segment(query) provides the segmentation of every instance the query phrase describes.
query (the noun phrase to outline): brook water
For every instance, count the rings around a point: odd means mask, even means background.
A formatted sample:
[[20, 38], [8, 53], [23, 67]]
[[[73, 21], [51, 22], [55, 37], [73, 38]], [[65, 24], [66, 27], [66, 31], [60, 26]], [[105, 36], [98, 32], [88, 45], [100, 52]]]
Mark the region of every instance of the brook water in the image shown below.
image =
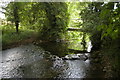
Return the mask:
[[[66, 44], [68, 43], [54, 43], [50, 42], [52, 43], [43, 43], [35, 44], [21, 45], [21, 46], [10, 49], [5, 50], [0, 52], [1, 53], [0, 64], [0, 78], [89, 78], [102, 77], [102, 73], [103, 74], [99, 68], [97, 69], [93, 69], [97, 66], [92, 64], [91, 65], [91, 61], [89, 57], [90, 57], [90, 53], [83, 53], [88, 56], [88, 59], [86, 60], [78, 59], [80, 60], [64, 60], [61, 58], [67, 56], [65, 55], [73, 54], [68, 51], [68, 48], [76, 49], [80, 49], [81, 45], [78, 43], [70, 44], [72, 43]], [[90, 49], [90, 45], [88, 49], [89, 51]], [[79, 54], [81, 54], [80, 52]]]

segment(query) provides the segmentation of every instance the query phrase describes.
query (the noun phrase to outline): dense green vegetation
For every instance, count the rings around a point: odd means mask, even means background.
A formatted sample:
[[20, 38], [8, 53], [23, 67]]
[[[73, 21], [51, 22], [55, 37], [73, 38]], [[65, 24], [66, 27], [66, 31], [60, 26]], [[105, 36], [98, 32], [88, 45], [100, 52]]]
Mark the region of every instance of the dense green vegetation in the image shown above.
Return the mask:
[[[61, 39], [65, 40], [72, 39], [79, 39], [79, 41], [83, 41], [81, 39], [83, 34], [83, 32], [68, 32], [67, 29], [69, 27], [78, 27], [80, 28], [82, 26], [79, 26], [81, 22], [79, 13], [81, 12], [79, 11], [83, 9], [83, 6], [78, 6], [82, 3], [77, 2], [75, 3], [68, 2], [66, 4], [65, 2], [55, 3], [43, 3], [29, 2], [25, 3], [21, 2], [17, 2], [17, 3], [12, 2], [8, 4], [7, 7], [3, 8], [4, 9], [7, 11], [5, 13], [7, 20], [7, 26], [5, 26], [3, 30], [5, 33], [4, 29], [8, 29], [7, 30], [9, 29], [5, 27], [9, 26], [10, 30], [8, 30], [12, 32], [12, 29], [16, 29], [16, 32], [19, 33], [19, 29], [20, 31], [21, 29], [26, 31], [29, 30], [34, 30], [35, 32], [39, 32], [38, 35], [40, 40], [53, 41], [55, 41]], [[3, 39], [3, 43], [4, 42], [8, 42], [4, 44], [9, 44], [9, 41], [4, 41], [5, 39]], [[7, 40], [10, 38], [7, 37], [5, 38], [8, 38]], [[20, 35], [22, 35], [21, 34], [17, 34]], [[16, 10], [17, 7], [17, 12]], [[84, 5], [83, 3], [82, 5]], [[79, 38], [80, 36], [81, 38]], [[88, 39], [87, 41], [89, 41]], [[17, 4], [19, 5], [16, 5]], [[19, 18], [16, 18], [17, 17]]]
[[120, 4], [117, 2], [103, 3], [104, 2], [100, 3], [90, 3], [87, 8], [83, 10], [81, 14], [82, 14], [83, 23], [84, 27], [84, 29], [91, 34], [92, 34], [92, 38], [93, 37], [92, 39], [95, 39], [99, 42], [94, 41], [96, 40], [92, 40], [95, 42], [96, 42], [96, 43], [92, 43], [94, 44], [98, 43], [97, 44], [97, 45], [101, 44], [101, 41], [99, 40], [103, 40], [107, 37], [108, 38], [109, 36], [109, 40], [111, 37], [111, 39], [115, 39], [119, 37], [119, 19], [120, 15], [119, 13], [120, 9], [119, 8]]
[[[91, 39], [93, 47], [92, 49], [93, 51], [98, 50], [102, 50], [103, 55], [104, 57], [106, 56], [108, 60], [109, 60], [112, 67], [115, 71], [114, 73], [113, 71], [114, 77], [118, 77], [119, 73], [118, 73], [120, 70], [120, 62], [119, 64], [120, 59], [119, 56], [120, 58], [119, 50], [120, 52], [120, 47], [119, 43], [120, 39], [120, 3], [118, 2], [112, 2], [106, 3], [102, 2], [100, 3], [96, 3], [92, 2], [94, 3], [88, 3], [88, 7], [86, 7], [83, 11], [82, 10], [81, 17], [83, 21], [83, 27], [85, 30], [86, 31], [91, 35], [90, 39]], [[108, 63], [110, 63], [105, 61], [107, 65]]]
[[11, 4], [10, 2], [6, 8], [5, 8], [7, 12], [6, 13], [7, 19], [10, 21], [15, 23], [16, 28], [16, 32], [18, 32], [19, 22], [21, 26], [29, 26], [27, 25], [31, 26], [30, 28], [34, 30], [35, 28], [39, 29], [40, 33], [40, 39], [49, 40], [54, 40], [58, 38], [59, 39], [64, 34], [68, 23], [69, 17], [68, 17], [69, 15], [67, 9], [68, 11], [67, 6], [68, 8], [67, 3], [61, 3], [63, 2], [57, 3], [51, 3], [53, 2], [49, 3], [23, 3], [17, 2], [15, 3], [11, 2]]
[[[40, 2], [42, 3], [36, 2], [26, 2], [28, 3], [20, 2], [12, 2], [7, 5], [7, 7], [2, 8], [6, 10], [5, 14], [6, 16], [7, 22], [5, 21], [8, 24], [3, 23], [0, 27], [1, 28], [3, 33], [2, 38], [2, 40], [3, 46], [8, 44], [25, 40], [36, 35], [38, 40], [47, 41], [55, 41], [57, 42], [61, 40], [65, 41], [75, 39], [79, 39], [79, 40], [83, 46], [83, 47], [85, 51], [87, 46], [87, 42], [91, 41], [93, 46], [92, 48], [92, 52], [97, 51], [101, 51], [102, 55], [103, 55], [103, 59], [108, 59], [110, 64], [111, 68], [114, 72], [115, 71], [113, 75], [118, 78], [118, 72], [120, 72], [120, 62], [119, 64], [120, 58], [120, 53], [119, 55], [120, 47], [119, 43], [120, 41], [120, 3], [118, 2], [82, 2], [84, 3], [76, 2], [55, 2], [57, 3], [51, 2]], [[83, 30], [78, 32], [76, 31], [67, 31], [68, 27], [79, 28]]]

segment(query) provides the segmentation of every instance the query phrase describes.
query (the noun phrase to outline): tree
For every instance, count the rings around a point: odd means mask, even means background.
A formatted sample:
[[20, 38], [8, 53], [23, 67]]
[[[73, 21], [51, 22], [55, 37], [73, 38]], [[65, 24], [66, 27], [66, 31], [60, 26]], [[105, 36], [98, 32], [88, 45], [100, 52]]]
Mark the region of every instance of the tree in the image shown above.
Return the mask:
[[[118, 37], [119, 31], [118, 27], [119, 25], [119, 6], [120, 4], [117, 2], [110, 2], [106, 3], [102, 2], [96, 2], [98, 3], [91, 2], [93, 3], [88, 3], [88, 7], [87, 7], [82, 11], [81, 16], [81, 17], [83, 21], [83, 26], [85, 27], [83, 27], [87, 32], [91, 34], [91, 37], [90, 38], [92, 42], [93, 47], [92, 50], [96, 50], [100, 49], [103, 42], [104, 37], [105, 38], [109, 39], [107, 38], [113, 38], [111, 39], [115, 38], [114, 39]], [[116, 10], [115, 8], [116, 6]]]
[[66, 32], [69, 20], [68, 7], [67, 3], [63, 2], [56, 2], [58, 3], [54, 2], [56, 3], [52, 2], [39, 2], [41, 3], [34, 2], [32, 3], [28, 2], [28, 4], [27, 2], [25, 6], [24, 4], [24, 6], [21, 17], [19, 18], [22, 18], [21, 25], [25, 25], [26, 27], [29, 26], [29, 28], [35, 29], [36, 28], [40, 33], [40, 39], [54, 41], [57, 39], [61, 39]]
[[21, 3], [19, 2], [10, 2], [5, 9], [6, 11], [6, 13], [5, 13], [8, 21], [12, 21], [10, 22], [15, 23], [16, 29], [17, 34], [19, 30], [18, 27], [19, 29], [20, 17], [20, 9]]
[[19, 19], [19, 15], [18, 10], [19, 10], [19, 6], [18, 5], [20, 4], [14, 3], [13, 6], [13, 13], [15, 22], [16, 30], [17, 34], [18, 33], [19, 21], [20, 23]]
[[55, 41], [57, 39], [61, 39], [62, 35], [64, 35], [67, 29], [66, 29], [68, 24], [69, 16], [68, 12], [67, 9], [68, 11], [67, 7], [68, 7], [66, 3], [64, 2], [58, 2], [56, 3], [52, 2], [48, 2], [50, 3], [44, 2], [46, 3], [39, 3], [39, 6], [40, 4], [43, 8], [45, 15], [46, 18], [45, 21], [43, 28], [42, 27], [40, 34], [41, 32], [40, 37], [42, 39], [53, 41]]
[[100, 20], [99, 15], [101, 11], [102, 6], [100, 6], [104, 4], [102, 3], [88, 3], [88, 6], [83, 10], [82, 10], [81, 14], [81, 18], [83, 21], [83, 28], [86, 32], [90, 34], [92, 36], [90, 38], [93, 46], [92, 49], [92, 51], [97, 50], [99, 50], [101, 48], [102, 40], [101, 41], [102, 30], [98, 31], [97, 28], [98, 25], [100, 25]]

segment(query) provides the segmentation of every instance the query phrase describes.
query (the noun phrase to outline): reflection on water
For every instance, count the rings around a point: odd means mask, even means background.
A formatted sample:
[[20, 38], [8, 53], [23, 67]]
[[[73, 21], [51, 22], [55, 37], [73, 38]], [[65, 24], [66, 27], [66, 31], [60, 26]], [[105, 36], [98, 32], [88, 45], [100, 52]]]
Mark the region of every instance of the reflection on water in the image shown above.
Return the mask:
[[88, 64], [83, 61], [77, 60], [71, 61], [67, 60], [69, 61], [66, 61], [67, 65], [67, 69], [64, 70], [62, 75], [60, 75], [61, 77], [68, 78], [84, 78], [85, 77], [87, 72], [86, 72], [88, 68]]
[[36, 46], [36, 45], [31, 44], [18, 47], [12, 49], [4, 50], [2, 53], [2, 61], [0, 62], [0, 66], [2, 69], [2, 71], [0, 71], [1, 78], [85, 78], [83, 77], [87, 76], [87, 72], [89, 69], [89, 60], [84, 61], [82, 60], [62, 60], [61, 56], [65, 56], [66, 55], [68, 51], [67, 50], [67, 46], [62, 44], [54, 43], [49, 43], [47, 44], [40, 44]]
[[47, 43], [41, 43], [36, 45], [41, 47], [46, 51], [48, 51], [52, 53], [50, 54], [56, 55], [61, 57], [66, 55], [68, 52], [68, 44], [66, 43], [56, 43], [51, 42]]

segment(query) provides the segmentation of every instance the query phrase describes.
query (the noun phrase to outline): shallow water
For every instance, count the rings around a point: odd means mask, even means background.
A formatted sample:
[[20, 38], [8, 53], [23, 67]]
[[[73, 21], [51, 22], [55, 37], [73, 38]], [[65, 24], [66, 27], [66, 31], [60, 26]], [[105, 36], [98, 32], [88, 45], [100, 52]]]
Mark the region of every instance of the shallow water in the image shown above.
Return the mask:
[[[18, 47], [2, 51], [2, 59], [0, 63], [0, 67], [1, 69], [0, 74], [0, 78], [85, 78], [90, 75], [92, 75], [88, 72], [90, 72], [90, 61], [88, 58], [86, 61], [82, 60], [62, 60], [61, 56], [62, 57], [63, 57], [67, 54], [69, 54], [68, 50], [67, 49], [67, 45], [68, 44], [64, 45], [60, 43], [47, 43], [43, 44], [33, 45], [35, 44], [22, 45]], [[85, 54], [89, 55], [91, 54], [87, 53]]]

